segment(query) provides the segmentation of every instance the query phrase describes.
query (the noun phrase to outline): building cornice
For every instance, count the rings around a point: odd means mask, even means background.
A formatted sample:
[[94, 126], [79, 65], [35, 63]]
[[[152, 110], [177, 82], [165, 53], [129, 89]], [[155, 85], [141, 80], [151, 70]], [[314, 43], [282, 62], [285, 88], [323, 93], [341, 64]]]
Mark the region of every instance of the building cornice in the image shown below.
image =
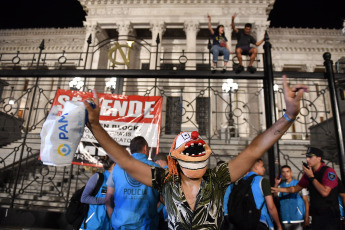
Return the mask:
[[342, 37], [345, 41], [345, 36], [342, 35], [342, 30], [340, 29], [329, 29], [309, 28], [270, 28], [268, 29], [269, 35], [270, 37], [277, 36], [281, 37], [282, 36], [294, 36], [298, 35], [303, 36], [319, 36], [332, 37], [332, 36], [340, 38]]
[[268, 32], [272, 46], [272, 52], [289, 53], [306, 53], [304, 54], [329, 52], [334, 53], [340, 53], [345, 52], [345, 36], [342, 35], [342, 31], [339, 29], [327, 29], [305, 28], [269, 28]]
[[183, 4], [184, 5], [203, 4], [207, 4], [208, 6], [212, 5], [213, 6], [219, 4], [246, 4], [244, 5], [253, 4], [264, 4], [273, 5], [275, 1], [276, 0], [79, 0], [79, 1], [83, 7], [87, 6], [96, 5], [139, 5], [137, 4], [144, 5], [158, 5], [175, 4], [179, 5]]
[[43, 39], [45, 40], [45, 52], [49, 51], [56, 52], [63, 50], [73, 52], [78, 52], [82, 51], [85, 43], [85, 33], [86, 29], [83, 27], [76, 28], [57, 28], [21, 29], [14, 29], [0, 30], [0, 52], [14, 52], [18, 51], [25, 52], [36, 52], [39, 46]]
[[304, 47], [306, 46], [301, 47], [291, 46], [287, 46], [273, 45], [272, 47], [272, 51], [273, 53], [276, 52], [284, 54], [303, 54], [307, 55], [313, 53], [322, 53], [326, 52], [337, 53], [345, 53], [345, 47], [334, 47], [336, 46], [330, 47]]
[[[62, 52], [63, 50], [67, 52], [81, 52], [83, 49], [83, 45], [76, 46], [60, 45], [48, 45], [44, 50], [44, 52]], [[18, 51], [23, 52], [38, 52], [39, 50], [38, 45], [37, 47], [33, 46], [11, 46], [5, 47], [7, 46], [2, 46], [1, 48], [0, 46], [0, 51], [6, 53], [13, 53]]]
[[184, 23], [185, 20], [198, 20], [202, 23], [208, 23], [207, 14], [210, 14], [214, 23], [218, 20], [223, 24], [226, 20], [231, 20], [231, 15], [238, 13], [237, 23], [245, 23], [249, 22], [253, 23], [266, 21], [269, 13], [275, 0], [223, 0], [219, 1], [215, 0], [117, 0], [105, 0], [101, 1], [85, 0], [79, 0], [87, 13], [86, 20], [87, 23], [97, 23], [104, 24], [113, 23], [117, 20], [129, 20], [135, 24], [157, 19], [161, 19], [167, 23]]
[[51, 36], [61, 35], [66, 36], [80, 35], [84, 35], [85, 33], [85, 28], [83, 27], [77, 27], [73, 28], [35, 28], [15, 29], [8, 29], [0, 30], [0, 37], [11, 36], [39, 36], [46, 36], [53, 35]]

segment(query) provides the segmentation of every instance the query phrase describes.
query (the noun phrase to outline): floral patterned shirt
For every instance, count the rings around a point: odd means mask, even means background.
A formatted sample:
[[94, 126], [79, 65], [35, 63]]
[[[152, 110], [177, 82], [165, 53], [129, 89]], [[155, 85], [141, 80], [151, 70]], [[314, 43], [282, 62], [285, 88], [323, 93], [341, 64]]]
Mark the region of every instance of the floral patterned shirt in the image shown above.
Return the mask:
[[152, 186], [159, 191], [164, 199], [165, 205], [167, 209], [169, 224], [168, 222], [169, 229], [179, 230], [182, 229], [219, 229], [223, 221], [223, 201], [225, 192], [230, 183], [230, 175], [227, 163], [224, 163], [213, 169], [208, 169], [202, 179], [199, 191], [197, 195], [194, 212], [189, 206], [181, 187], [181, 180], [179, 176], [175, 176], [174, 180], [170, 177], [165, 180], [168, 173], [167, 169], [152, 167]]

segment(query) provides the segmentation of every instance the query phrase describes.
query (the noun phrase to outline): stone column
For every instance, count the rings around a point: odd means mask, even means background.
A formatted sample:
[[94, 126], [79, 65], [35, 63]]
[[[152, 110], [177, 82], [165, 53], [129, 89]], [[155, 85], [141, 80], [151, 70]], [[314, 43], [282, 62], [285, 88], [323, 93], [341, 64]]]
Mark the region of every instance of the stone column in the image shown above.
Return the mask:
[[[263, 39], [266, 31], [268, 27], [268, 22], [265, 22], [255, 25], [256, 38], [257, 42]], [[258, 63], [258, 67], [264, 68], [263, 67], [263, 58], [262, 53], [264, 52], [263, 47], [264, 43], [262, 43], [258, 48], [257, 46], [258, 54], [257, 59], [261, 61], [259, 62]]]
[[117, 30], [119, 35], [117, 36], [119, 37], [118, 39], [121, 44], [126, 43], [129, 38], [129, 34], [130, 36], [133, 31], [133, 28], [130, 22], [121, 22], [117, 23]]
[[97, 24], [87, 24], [85, 25], [86, 29], [86, 35], [84, 48], [84, 52], [88, 51], [87, 50], [88, 44], [87, 42], [91, 34], [91, 43], [88, 52], [87, 62], [86, 69], [93, 69], [106, 68], [107, 66], [106, 54], [104, 54], [106, 51], [106, 47], [103, 48], [95, 53], [94, 54], [94, 50], [98, 48], [94, 46], [96, 45], [100, 42], [108, 38], [108, 36], [106, 32]]
[[90, 47], [88, 51], [88, 56], [86, 57], [85, 55], [84, 60], [87, 59], [86, 62], [86, 69], [92, 69], [92, 56], [94, 48], [92, 47], [91, 46], [94, 46], [96, 43], [96, 39], [97, 25], [95, 24], [87, 24], [85, 23], [84, 25], [86, 29], [85, 43], [84, 44], [83, 52], [87, 52], [87, 48], [89, 44], [87, 42], [91, 34], [91, 41]]
[[[157, 36], [159, 33], [160, 43], [158, 49], [158, 53], [161, 49], [162, 45], [162, 36], [166, 29], [165, 23], [163, 21], [160, 21], [156, 22], [150, 22], [150, 29], [152, 33], [151, 50], [151, 56], [150, 69], [155, 69], [156, 53], [157, 44], [156, 43]], [[159, 66], [159, 55], [158, 57], [158, 61], [157, 62]]]
[[186, 46], [187, 46], [185, 51], [188, 52], [193, 52], [195, 53], [190, 53], [186, 54], [188, 60], [186, 64], [186, 69], [189, 70], [195, 70], [196, 68], [196, 63], [195, 59], [197, 58], [196, 51], [197, 53], [196, 44], [196, 40], [197, 34], [199, 30], [199, 22], [197, 21], [188, 21], [184, 23], [184, 30], [186, 34]]
[[[96, 62], [94, 62], [97, 66], [94, 68], [99, 69], [107, 69], [108, 67], [108, 60], [107, 55], [109, 48], [109, 46], [104, 46], [98, 50], [95, 54]], [[107, 39], [108, 37], [108, 35], [105, 30], [97, 26], [95, 38], [95, 43], [97, 44]], [[97, 46], [96, 49], [98, 48]]]
[[[118, 43], [121, 45], [128, 45], [127, 41], [133, 40], [133, 39], [129, 37], [133, 31], [133, 28], [131, 23], [129, 22], [119, 22], [118, 24], [117, 22], [118, 39]], [[120, 54], [118, 50], [116, 56], [116, 61], [123, 63], [126, 61], [122, 59], [124, 58], [120, 55]], [[116, 69], [126, 69], [126, 65], [118, 65], [117, 64]], [[128, 56], [128, 48], [122, 48], [126, 56], [126, 58], [130, 58]]]

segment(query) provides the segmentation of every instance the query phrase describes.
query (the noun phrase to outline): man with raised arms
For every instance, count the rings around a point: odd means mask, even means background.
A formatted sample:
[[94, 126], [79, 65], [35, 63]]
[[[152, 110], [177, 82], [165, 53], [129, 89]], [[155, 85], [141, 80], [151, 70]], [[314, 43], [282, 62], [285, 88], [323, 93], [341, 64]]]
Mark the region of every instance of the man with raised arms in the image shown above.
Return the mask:
[[289, 88], [285, 75], [284, 78], [284, 95], [286, 106], [286, 114], [281, 118], [271, 127], [256, 137], [249, 146], [244, 149], [236, 158], [229, 162], [220, 165], [213, 169], [207, 169], [211, 149], [199, 136], [198, 132], [183, 132], [176, 137], [172, 145], [169, 155], [169, 169], [151, 167], [131, 157], [124, 148], [114, 141], [102, 127], [99, 122], [99, 100], [96, 92], [94, 90], [94, 100], [96, 107], [94, 110], [86, 101], [84, 103], [88, 111], [89, 121], [88, 126], [100, 144], [104, 149], [114, 160], [122, 168], [134, 178], [144, 184], [152, 187], [159, 191], [164, 200], [168, 213], [169, 229], [219, 229], [224, 219], [222, 211], [223, 200], [225, 191], [229, 184], [236, 181], [244, 175], [252, 166], [288, 129], [299, 112], [300, 107], [300, 103], [303, 93], [307, 91], [307, 87], [303, 85], [295, 85]]

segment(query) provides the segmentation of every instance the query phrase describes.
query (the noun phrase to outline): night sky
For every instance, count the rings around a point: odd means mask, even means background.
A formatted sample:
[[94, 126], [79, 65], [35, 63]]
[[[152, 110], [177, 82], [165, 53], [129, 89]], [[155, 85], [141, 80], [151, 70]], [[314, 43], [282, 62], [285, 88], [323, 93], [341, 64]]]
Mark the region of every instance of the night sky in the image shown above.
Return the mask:
[[[77, 0], [2, 0], [0, 3], [0, 29], [17, 28], [23, 28], [70, 27], [81, 27], [85, 18], [85, 13]], [[271, 20], [271, 27], [277, 27], [330, 28], [334, 28], [339, 29], [343, 27], [343, 21], [345, 18], [345, 0], [276, 0], [274, 7], [270, 15], [269, 20]]]

